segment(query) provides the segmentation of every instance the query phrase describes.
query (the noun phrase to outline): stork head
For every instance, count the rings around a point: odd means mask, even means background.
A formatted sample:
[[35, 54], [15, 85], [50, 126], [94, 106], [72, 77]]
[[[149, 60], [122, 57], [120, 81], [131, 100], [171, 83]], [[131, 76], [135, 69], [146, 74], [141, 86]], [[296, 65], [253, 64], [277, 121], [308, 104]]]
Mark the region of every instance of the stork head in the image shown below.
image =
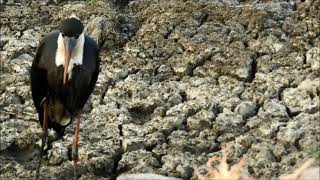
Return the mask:
[[62, 21], [61, 22], [59, 27], [60, 35], [63, 39], [64, 53], [65, 58], [63, 59], [65, 60], [64, 65], [64, 69], [63, 84], [65, 85], [67, 81], [68, 75], [68, 68], [73, 50], [74, 50], [79, 40], [80, 35], [83, 33], [84, 27], [80, 20], [75, 16], [73, 15], [68, 18], [67, 18]]

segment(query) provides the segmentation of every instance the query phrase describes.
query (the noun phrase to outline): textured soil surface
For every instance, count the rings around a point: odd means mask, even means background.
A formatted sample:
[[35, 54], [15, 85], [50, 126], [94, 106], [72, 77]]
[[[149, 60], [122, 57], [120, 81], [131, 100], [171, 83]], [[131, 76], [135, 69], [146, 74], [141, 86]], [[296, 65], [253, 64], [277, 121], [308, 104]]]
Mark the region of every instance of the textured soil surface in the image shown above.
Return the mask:
[[[36, 0], [1, 0], [1, 29], [0, 48], [1, 52], [0, 99], [0, 179], [29, 179], [34, 177], [38, 159], [41, 130], [31, 97], [29, 75], [29, 70], [39, 42], [46, 32], [56, 29], [59, 21], [73, 13], [80, 17], [86, 27], [86, 31], [96, 40], [101, 48], [101, 70], [95, 90], [82, 115], [79, 153], [80, 157], [79, 168], [79, 179], [114, 179], [119, 175], [125, 173], [153, 173], [185, 179], [196, 179], [193, 168], [197, 167], [204, 173], [204, 165], [209, 157], [219, 154], [222, 146], [228, 148], [228, 160], [231, 165], [244, 156], [247, 160], [242, 172], [256, 179], [269, 179], [293, 171], [306, 159], [312, 157], [319, 158], [320, 126], [320, 0], [157, 0], [88, 1]], [[67, 146], [72, 143], [73, 125], [69, 125], [62, 139], [56, 140], [54, 131], [50, 132], [51, 146], [44, 156], [44, 162], [41, 171], [41, 179], [70, 179], [72, 175], [72, 163], [68, 157]]]

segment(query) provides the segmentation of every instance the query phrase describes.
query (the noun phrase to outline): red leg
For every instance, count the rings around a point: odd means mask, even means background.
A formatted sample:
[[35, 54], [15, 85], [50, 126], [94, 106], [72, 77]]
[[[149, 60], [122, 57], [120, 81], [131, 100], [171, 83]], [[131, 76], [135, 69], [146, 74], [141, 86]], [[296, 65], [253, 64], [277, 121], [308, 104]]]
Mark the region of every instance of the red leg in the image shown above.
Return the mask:
[[43, 126], [43, 130], [47, 132], [48, 128], [48, 103], [45, 99], [44, 105], [43, 103], [44, 109], [44, 117], [43, 120], [44, 118]]
[[78, 154], [78, 143], [79, 137], [78, 139], [79, 134], [80, 124], [80, 114], [79, 112], [76, 116], [76, 124], [74, 137], [72, 151], [73, 168], [73, 172], [75, 180], [77, 177], [77, 170]]
[[48, 136], [48, 103], [45, 97], [44, 100], [40, 103], [42, 104], [43, 102], [43, 107], [44, 111], [43, 116], [43, 125], [42, 123], [43, 127], [42, 126], [43, 130], [43, 131], [41, 147], [39, 157], [40, 155], [38, 165], [36, 171], [36, 179], [40, 178], [39, 177], [40, 169], [42, 161], [42, 157], [44, 149], [44, 146]]

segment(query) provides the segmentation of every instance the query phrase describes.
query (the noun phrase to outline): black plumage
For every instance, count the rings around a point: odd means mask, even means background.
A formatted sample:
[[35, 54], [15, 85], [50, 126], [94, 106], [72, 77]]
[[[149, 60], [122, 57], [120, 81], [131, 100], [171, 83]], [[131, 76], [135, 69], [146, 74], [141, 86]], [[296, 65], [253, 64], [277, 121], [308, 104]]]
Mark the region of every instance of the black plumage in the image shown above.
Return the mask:
[[[65, 128], [72, 122], [72, 119], [77, 119], [74, 142], [73, 152], [73, 156], [77, 156], [77, 149], [80, 118], [81, 111], [93, 90], [98, 77], [99, 69], [99, 48], [95, 41], [87, 35], [83, 34], [83, 25], [77, 18], [69, 18], [63, 21], [62, 21], [59, 27], [59, 31], [54, 31], [47, 34], [41, 41], [31, 68], [31, 88], [33, 100], [39, 116], [39, 122], [43, 127], [44, 133], [42, 141], [42, 146], [41, 155], [44, 147], [44, 143], [47, 138], [47, 129], [50, 128], [54, 129], [58, 134], [61, 137], [64, 133]], [[77, 48], [83, 48], [82, 63], [74, 64], [71, 75], [68, 77], [68, 66], [72, 63], [71, 59], [73, 50]], [[58, 48], [59, 37], [65, 41], [60, 41], [61, 45], [64, 49], [64, 53], [65, 57], [64, 64], [56, 66], [56, 55]], [[84, 37], [84, 42], [83, 47], [78, 47], [76, 44], [80, 38], [81, 33]], [[77, 157], [73, 157], [74, 163], [74, 169], [76, 172]], [[41, 162], [41, 156], [37, 171], [37, 178]], [[71, 45], [68, 43], [72, 41]]]
[[[65, 109], [64, 113], [67, 115], [72, 115], [69, 117], [74, 117], [78, 111], [80, 112], [90, 95], [95, 85], [99, 71], [99, 66], [98, 47], [94, 41], [89, 36], [85, 35], [84, 51], [83, 56], [83, 64], [75, 66], [72, 71], [72, 76], [65, 87], [63, 84], [63, 66], [56, 67], [55, 60], [57, 45], [57, 41], [59, 34], [59, 30], [48, 34], [41, 42], [31, 68], [31, 88], [33, 100], [39, 116], [39, 120], [42, 126], [43, 116], [43, 108], [40, 104], [46, 96], [49, 102], [49, 112], [53, 101], [60, 101]], [[66, 126], [62, 126], [52, 121], [53, 117], [49, 114], [48, 127], [53, 129], [57, 132], [62, 135]]]
[[84, 28], [82, 24], [78, 19], [74, 18], [67, 18], [60, 23], [59, 27], [59, 31], [63, 33], [63, 35], [71, 36], [75, 35], [79, 35], [78, 36], [82, 33]]

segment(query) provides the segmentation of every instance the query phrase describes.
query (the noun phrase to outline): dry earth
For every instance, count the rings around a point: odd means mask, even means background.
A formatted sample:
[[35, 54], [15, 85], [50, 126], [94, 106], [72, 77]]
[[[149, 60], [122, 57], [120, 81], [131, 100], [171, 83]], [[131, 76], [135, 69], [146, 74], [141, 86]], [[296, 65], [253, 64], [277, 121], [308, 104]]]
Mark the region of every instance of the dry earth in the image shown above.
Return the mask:
[[[55, 29], [61, 19], [74, 13], [82, 19], [88, 32], [101, 46], [101, 70], [94, 93], [86, 106], [82, 117], [80, 139], [80, 158], [79, 169], [80, 179], [114, 179], [119, 175], [125, 173], [154, 173], [186, 179], [196, 179], [192, 166], [196, 166], [204, 173], [204, 164], [209, 157], [220, 153], [221, 146], [225, 145], [228, 150], [228, 162], [232, 164], [244, 155], [247, 160], [242, 170], [245, 174], [258, 179], [267, 179], [291, 172], [309, 157], [319, 158], [320, 126], [320, 0], [157, 0], [127, 0], [106, 2], [97, 0], [77, 1], [49, 0], [1, 0], [1, 35], [0, 42], [1, 58], [0, 111], [0, 179], [29, 179], [34, 177], [38, 158], [41, 130], [33, 105], [29, 85], [29, 70], [39, 41], [45, 33]], [[63, 139], [54, 141], [45, 157], [45, 161], [41, 170], [41, 179], [68, 179], [72, 176], [71, 165], [67, 155], [67, 146], [72, 142], [73, 126], [69, 126]], [[49, 137], [54, 138], [53, 131]]]

